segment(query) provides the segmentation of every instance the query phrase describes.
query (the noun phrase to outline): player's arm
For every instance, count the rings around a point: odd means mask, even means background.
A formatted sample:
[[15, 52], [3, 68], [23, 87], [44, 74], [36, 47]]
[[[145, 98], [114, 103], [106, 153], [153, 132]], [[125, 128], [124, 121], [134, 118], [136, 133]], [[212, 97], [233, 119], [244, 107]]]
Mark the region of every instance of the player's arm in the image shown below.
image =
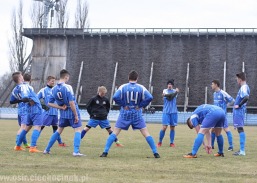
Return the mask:
[[249, 96], [244, 96], [240, 103], [239, 104], [235, 106], [235, 108], [239, 108], [243, 106], [249, 99]]
[[109, 113], [111, 105], [110, 106], [110, 102], [107, 98], [106, 103], [106, 107], [107, 113]]
[[78, 114], [76, 109], [75, 102], [73, 101], [69, 101], [70, 107], [74, 115], [75, 119], [74, 123], [78, 123], [79, 118], [78, 120]]
[[233, 97], [231, 96], [226, 92], [222, 90], [222, 93], [224, 97], [225, 101], [229, 106], [233, 106], [235, 101]]
[[125, 107], [125, 99], [122, 98], [122, 87], [123, 86], [119, 87], [119, 89], [115, 92], [113, 96], [113, 101], [114, 99], [115, 103], [123, 107]]
[[148, 104], [152, 101], [153, 97], [149, 91], [144, 87], [143, 86], [143, 91], [142, 96], [143, 94], [143, 100], [139, 103], [138, 107], [141, 108], [143, 107], [144, 108], [148, 105], [150, 105]]
[[66, 105], [60, 106], [55, 103], [55, 100], [53, 96], [54, 95], [50, 95], [49, 100], [47, 105], [51, 107], [56, 108], [62, 110], [66, 110], [67, 106]]
[[92, 106], [93, 98], [91, 98], [86, 105], [86, 107], [87, 111], [91, 118], [92, 114]]

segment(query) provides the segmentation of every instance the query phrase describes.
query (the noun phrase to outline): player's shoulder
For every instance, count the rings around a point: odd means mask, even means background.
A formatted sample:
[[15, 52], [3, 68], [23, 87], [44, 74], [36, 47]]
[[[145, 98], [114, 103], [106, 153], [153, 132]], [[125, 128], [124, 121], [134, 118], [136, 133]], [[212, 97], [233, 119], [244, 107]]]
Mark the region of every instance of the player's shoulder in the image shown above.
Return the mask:
[[137, 83], [136, 82], [136, 86], [137, 86], [142, 89], [145, 90], [147, 90], [146, 87], [141, 84]]

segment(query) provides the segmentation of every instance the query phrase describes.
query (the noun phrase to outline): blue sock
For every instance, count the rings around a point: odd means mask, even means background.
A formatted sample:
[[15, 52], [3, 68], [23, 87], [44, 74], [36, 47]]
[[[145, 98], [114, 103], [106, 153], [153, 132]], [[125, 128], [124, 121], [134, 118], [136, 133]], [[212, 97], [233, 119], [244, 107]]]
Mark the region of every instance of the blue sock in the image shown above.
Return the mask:
[[77, 153], [79, 152], [81, 139], [81, 132], [75, 132], [74, 139], [74, 152]]
[[[117, 136], [114, 141], [115, 142], [117, 142], [118, 141]], [[113, 133], [112, 130], [109, 134], [109, 135]]]
[[50, 152], [50, 149], [53, 145], [60, 135], [57, 131], [54, 133], [53, 133], [46, 148], [46, 151]]
[[81, 132], [81, 139], [83, 139], [86, 133], [87, 132], [83, 129]]
[[175, 134], [175, 130], [170, 130], [170, 143], [174, 143]]
[[40, 134], [40, 132], [38, 130], [34, 129], [31, 136], [31, 147], [35, 147], [36, 145], [36, 143]]
[[229, 146], [230, 147], [234, 148], [233, 147], [233, 137], [231, 131], [227, 131], [229, 132], [226, 132], [228, 140]]
[[16, 135], [16, 145], [18, 143], [19, 137], [21, 135]]
[[[58, 144], [62, 144], [63, 143], [60, 135], [57, 139], [58, 143]], [[58, 130], [53, 130], [53, 134], [54, 133]]]
[[202, 144], [204, 138], [204, 134], [200, 133], [198, 133], [193, 146], [192, 150], [192, 154], [195, 155], [196, 155], [199, 148]]
[[23, 144], [27, 144], [27, 142], [28, 144], [27, 139], [25, 134], [23, 141]]
[[211, 135], [211, 146], [214, 147], [215, 139], [216, 136], [214, 132], [212, 132]]
[[20, 134], [18, 140], [16, 144], [17, 146], [21, 146], [23, 140], [27, 133], [28, 132], [23, 129]]
[[162, 143], [162, 141], [165, 135], [165, 131], [164, 130], [160, 130], [159, 137], [159, 142]]
[[157, 153], [157, 148], [154, 142], [154, 138], [153, 140], [152, 136], [148, 136], [147, 135], [146, 140], [150, 147], [153, 153], [153, 154]]
[[218, 149], [220, 151], [217, 153], [222, 154], [223, 152], [223, 150], [224, 140], [222, 135], [221, 135], [217, 136]]
[[245, 136], [245, 132], [241, 132], [239, 133], [240, 141], [240, 151], [245, 151], [245, 141], [246, 137]]
[[113, 133], [110, 135], [109, 136], [107, 139], [106, 144], [104, 150], [105, 153], [108, 153], [110, 148], [112, 144], [115, 140], [116, 139], [116, 135]]

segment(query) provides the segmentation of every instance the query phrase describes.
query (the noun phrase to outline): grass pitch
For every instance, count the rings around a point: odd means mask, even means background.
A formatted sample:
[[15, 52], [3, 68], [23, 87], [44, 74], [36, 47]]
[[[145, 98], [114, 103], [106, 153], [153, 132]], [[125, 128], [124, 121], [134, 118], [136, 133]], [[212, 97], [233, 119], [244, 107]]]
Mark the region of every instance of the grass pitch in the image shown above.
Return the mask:
[[[41, 153], [30, 154], [27, 149], [25, 152], [17, 152], [13, 150], [15, 143], [15, 138], [18, 127], [16, 120], [0, 120], [1, 129], [0, 142], [0, 182], [8, 181], [39, 182], [119, 182], [142, 182], [146, 183], [151, 182], [238, 182], [256, 182], [257, 167], [255, 154], [257, 153], [256, 144], [256, 127], [245, 127], [247, 144], [246, 145], [246, 157], [234, 157], [231, 152], [227, 152], [228, 145], [226, 135], [223, 131], [225, 145], [224, 158], [206, 154], [202, 147], [200, 148], [197, 159], [187, 159], [183, 158], [183, 154], [190, 152], [196, 135], [195, 130], [190, 130], [186, 125], [179, 125], [176, 129], [176, 133], [175, 140], [176, 148], [169, 147], [169, 132], [167, 131], [163, 142], [163, 146], [159, 149], [160, 159], [154, 159], [151, 150], [143, 137], [139, 131], [122, 131], [118, 138], [124, 144], [123, 148], [113, 145], [107, 158], [100, 158], [99, 156], [102, 152], [108, 135], [106, 131], [99, 128], [90, 130], [81, 143], [81, 153], [88, 155], [85, 157], [73, 157], [73, 132], [72, 128], [65, 129], [62, 135], [62, 140], [70, 146], [65, 148], [58, 147], [56, 143], [51, 150], [52, 155], [44, 155]], [[45, 128], [42, 133], [38, 141], [38, 150], [44, 150], [52, 133], [52, 128]], [[157, 143], [161, 124], [148, 124], [148, 128], [156, 143]], [[234, 140], [234, 150], [239, 150], [239, 144], [238, 133], [231, 128]], [[27, 136], [30, 143], [31, 131]], [[216, 148], [213, 153], [216, 152], [217, 146], [215, 143]], [[87, 123], [83, 123], [83, 127]]]

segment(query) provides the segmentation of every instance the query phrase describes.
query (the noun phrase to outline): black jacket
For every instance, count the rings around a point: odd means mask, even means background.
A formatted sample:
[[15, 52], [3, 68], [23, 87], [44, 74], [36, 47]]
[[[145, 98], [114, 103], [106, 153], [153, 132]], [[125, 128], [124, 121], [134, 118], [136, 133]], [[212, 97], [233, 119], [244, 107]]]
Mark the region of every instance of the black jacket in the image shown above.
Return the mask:
[[86, 107], [91, 119], [102, 120], [108, 119], [107, 118], [110, 108], [110, 104], [109, 100], [105, 97], [101, 97], [98, 95], [90, 99], [86, 106]]

